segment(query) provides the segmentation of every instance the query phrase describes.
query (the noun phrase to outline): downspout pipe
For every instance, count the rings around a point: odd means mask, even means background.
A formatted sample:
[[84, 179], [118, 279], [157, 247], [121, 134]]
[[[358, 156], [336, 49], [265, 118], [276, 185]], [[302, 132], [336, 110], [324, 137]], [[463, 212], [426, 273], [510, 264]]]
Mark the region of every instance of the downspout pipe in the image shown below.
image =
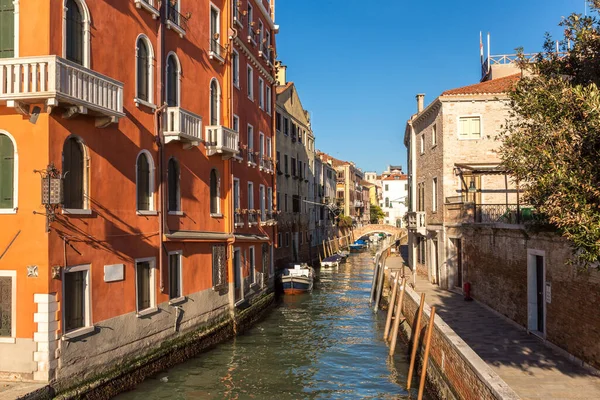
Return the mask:
[[158, 29], [157, 58], [157, 74], [158, 78], [157, 103], [162, 105], [154, 111], [154, 120], [155, 138], [158, 149], [158, 202], [159, 224], [159, 255], [158, 259], [159, 269], [159, 284], [161, 293], [165, 293], [164, 272], [164, 260], [163, 239], [165, 227], [166, 210], [164, 196], [164, 139], [162, 130], [161, 117], [163, 112], [167, 106], [164, 102], [163, 83], [164, 41], [164, 31], [165, 17], [167, 9], [167, 1], [161, 0], [160, 7], [161, 10]]

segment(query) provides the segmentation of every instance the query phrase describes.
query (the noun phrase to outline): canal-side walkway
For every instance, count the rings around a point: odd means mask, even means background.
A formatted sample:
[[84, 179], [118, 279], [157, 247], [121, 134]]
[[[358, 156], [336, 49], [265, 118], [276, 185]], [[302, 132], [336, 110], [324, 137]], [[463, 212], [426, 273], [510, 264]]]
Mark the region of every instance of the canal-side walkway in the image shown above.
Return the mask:
[[[531, 400], [584, 399], [600, 399], [600, 378], [584, 368], [573, 363], [565, 357], [546, 346], [537, 339], [478, 302], [465, 302], [462, 295], [441, 289], [421, 277], [417, 277], [414, 289], [417, 293], [425, 293], [427, 305], [436, 307], [436, 312], [446, 323], [523, 399]], [[399, 268], [402, 264], [402, 257], [389, 257], [387, 263], [388, 268]]]

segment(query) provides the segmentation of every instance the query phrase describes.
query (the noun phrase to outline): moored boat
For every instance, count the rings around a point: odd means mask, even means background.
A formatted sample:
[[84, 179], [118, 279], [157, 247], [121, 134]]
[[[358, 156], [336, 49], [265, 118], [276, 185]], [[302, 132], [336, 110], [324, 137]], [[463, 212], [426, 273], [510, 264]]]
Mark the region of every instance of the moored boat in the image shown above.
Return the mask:
[[314, 272], [313, 268], [304, 263], [300, 264], [295, 264], [291, 267], [284, 269], [281, 277], [284, 294], [302, 294], [311, 291], [313, 287], [314, 276]]
[[358, 252], [364, 250], [368, 248], [368, 244], [365, 240], [361, 239], [359, 239], [349, 246], [352, 253], [353, 252]]
[[338, 254], [334, 254], [322, 260], [320, 264], [322, 268], [333, 268], [338, 267], [341, 263], [345, 262], [345, 258], [342, 255]]

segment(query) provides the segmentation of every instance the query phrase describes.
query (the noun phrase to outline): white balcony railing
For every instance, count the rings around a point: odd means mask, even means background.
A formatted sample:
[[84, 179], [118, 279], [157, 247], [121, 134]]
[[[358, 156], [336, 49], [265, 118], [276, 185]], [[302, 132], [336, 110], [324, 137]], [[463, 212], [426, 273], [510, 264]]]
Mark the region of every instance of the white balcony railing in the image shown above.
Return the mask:
[[76, 112], [93, 114], [97, 116], [110, 117], [112, 122], [116, 122], [119, 118], [124, 116], [123, 109], [123, 83], [67, 60], [57, 56], [37, 56], [17, 58], [0, 59], [0, 100], [12, 106], [15, 102], [22, 103], [33, 103], [44, 101], [50, 106], [66, 105], [78, 107]]
[[221, 125], [206, 126], [206, 146], [207, 156], [210, 156], [220, 154], [224, 160], [236, 156], [239, 152], [239, 133], [229, 128], [227, 128]]
[[363, 207], [363, 202], [359, 200], [355, 200], [354, 205], [354, 207]]
[[167, 126], [164, 132], [165, 139], [165, 143], [168, 143], [172, 141], [180, 141], [197, 145], [202, 141], [202, 122], [201, 117], [197, 115], [185, 110], [180, 107], [167, 107]]
[[426, 216], [425, 212], [421, 211], [415, 212], [408, 212], [408, 228], [415, 230], [421, 234], [426, 234]]

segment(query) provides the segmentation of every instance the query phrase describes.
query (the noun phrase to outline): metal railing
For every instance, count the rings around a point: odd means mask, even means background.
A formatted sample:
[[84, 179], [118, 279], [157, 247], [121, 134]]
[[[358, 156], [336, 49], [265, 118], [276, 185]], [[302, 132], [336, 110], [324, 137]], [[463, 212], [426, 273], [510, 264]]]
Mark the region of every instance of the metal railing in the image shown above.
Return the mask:
[[248, 224], [250, 225], [259, 223], [258, 222], [258, 213], [255, 211], [249, 211], [248, 214]]
[[89, 69], [81, 65], [57, 56], [43, 56], [41, 57], [28, 57], [5, 59], [0, 59], [0, 100], [29, 101], [47, 99], [55, 99], [59, 102], [81, 106], [108, 116], [123, 117], [123, 83]]
[[254, 153], [252, 148], [248, 149], [247, 150], [247, 159], [248, 163], [256, 164], [257, 155]]
[[186, 19], [177, 9], [177, 6], [169, 3], [168, 5], [167, 3], [167, 13], [166, 17], [168, 22], [170, 22], [178, 27], [183, 30], [185, 30], [185, 24], [187, 20]]
[[242, 227], [245, 225], [244, 222], [243, 215], [239, 212], [235, 212], [234, 215], [234, 223], [235, 227]]
[[531, 221], [541, 220], [541, 216], [530, 206], [514, 204], [475, 204], [474, 221], [476, 223], [494, 223], [515, 224], [519, 224]]
[[218, 39], [212, 38], [210, 41], [210, 50], [209, 57], [211, 58], [215, 57], [222, 61], [224, 60], [226, 54], [226, 50], [224, 46], [222, 46]]

